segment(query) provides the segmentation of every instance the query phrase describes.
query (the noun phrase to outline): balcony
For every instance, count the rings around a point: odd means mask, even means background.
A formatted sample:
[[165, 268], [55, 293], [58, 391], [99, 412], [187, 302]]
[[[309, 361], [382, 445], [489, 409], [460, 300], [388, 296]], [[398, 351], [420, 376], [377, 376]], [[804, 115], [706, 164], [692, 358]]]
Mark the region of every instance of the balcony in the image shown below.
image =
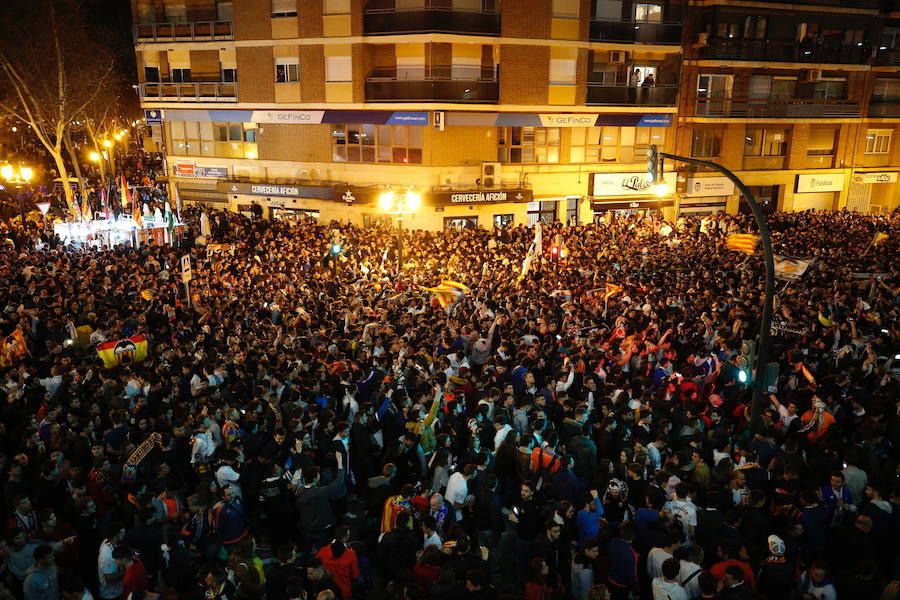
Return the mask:
[[435, 32], [495, 36], [500, 35], [500, 14], [494, 10], [473, 11], [432, 6], [404, 9], [391, 8], [377, 9], [367, 9], [364, 14], [364, 31], [366, 35], [381, 35], [403, 33], [416, 33]]
[[139, 85], [140, 97], [142, 101], [161, 102], [237, 102], [237, 84], [232, 82], [203, 82], [181, 83], [167, 83], [143, 83]]
[[590, 24], [590, 41], [597, 42], [613, 42], [651, 44], [680, 44], [682, 40], [682, 24], [678, 22], [646, 22], [591, 19]]
[[870, 101], [868, 112], [868, 117], [900, 117], [900, 101]]
[[879, 48], [876, 54], [875, 64], [879, 66], [900, 66], [900, 49], [894, 48], [889, 49], [887, 48]]
[[136, 24], [133, 29], [134, 43], [186, 41], [234, 40], [233, 23], [229, 21], [200, 21], [202, 22]]
[[715, 98], [697, 97], [696, 102], [696, 116], [707, 116], [741, 118], [839, 118], [860, 116], [860, 103], [842, 100], [807, 99], [741, 98]]
[[404, 69], [400, 71], [395, 67], [373, 69], [366, 78], [365, 88], [367, 101], [436, 101], [462, 103], [496, 103], [499, 98], [499, 80], [494, 69], [473, 67], [430, 66], [426, 68], [414, 69]]
[[823, 6], [849, 8], [862, 9], [878, 9], [879, 5], [879, 0], [792, 0], [789, 2], [786, 0], [762, 0], [763, 2], [775, 4], [793, 4], [817, 6]]
[[789, 62], [823, 64], [868, 64], [871, 54], [871, 48], [866, 44], [859, 45], [812, 43], [758, 40], [716, 39], [710, 41], [708, 46], [700, 48], [699, 59], [773, 62]]
[[618, 105], [649, 106], [674, 106], [677, 101], [677, 85], [663, 85], [651, 87], [638, 87], [623, 85], [611, 85], [593, 82], [587, 82], [587, 104]]

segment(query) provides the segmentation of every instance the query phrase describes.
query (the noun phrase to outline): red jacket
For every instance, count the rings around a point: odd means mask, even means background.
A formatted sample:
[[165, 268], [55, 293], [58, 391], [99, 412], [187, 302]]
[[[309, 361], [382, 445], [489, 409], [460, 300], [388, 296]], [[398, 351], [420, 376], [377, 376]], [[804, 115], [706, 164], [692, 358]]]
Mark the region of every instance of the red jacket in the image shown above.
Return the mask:
[[344, 600], [347, 600], [352, 597], [352, 581], [358, 578], [360, 575], [357, 558], [354, 551], [349, 548], [345, 548], [338, 558], [335, 554], [331, 544], [321, 548], [315, 556], [321, 560], [326, 571], [331, 574], [334, 581], [340, 590]]

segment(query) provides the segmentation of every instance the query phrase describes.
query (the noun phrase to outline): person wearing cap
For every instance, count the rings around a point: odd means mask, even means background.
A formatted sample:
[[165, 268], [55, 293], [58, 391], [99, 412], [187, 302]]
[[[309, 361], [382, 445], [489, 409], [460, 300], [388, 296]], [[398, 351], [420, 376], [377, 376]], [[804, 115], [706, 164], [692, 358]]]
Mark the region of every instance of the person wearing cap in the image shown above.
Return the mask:
[[767, 539], [768, 556], [761, 564], [756, 578], [757, 590], [769, 600], [790, 600], [794, 578], [794, 567], [785, 560], [785, 542], [776, 535], [769, 535]]

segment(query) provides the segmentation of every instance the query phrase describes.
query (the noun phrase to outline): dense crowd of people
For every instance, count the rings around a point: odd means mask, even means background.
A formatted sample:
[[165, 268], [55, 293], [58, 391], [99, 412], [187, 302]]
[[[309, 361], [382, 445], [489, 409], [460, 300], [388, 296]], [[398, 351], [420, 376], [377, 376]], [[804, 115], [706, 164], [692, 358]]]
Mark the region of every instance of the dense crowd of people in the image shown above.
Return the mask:
[[[898, 446], [900, 435], [899, 217], [844, 213], [778, 213], [768, 216], [776, 253], [810, 259], [813, 264], [798, 280], [779, 281], [769, 367], [752, 370], [764, 294], [762, 258], [728, 251], [725, 236], [755, 230], [750, 217], [721, 215], [665, 221], [623, 217], [583, 226], [544, 225], [538, 256], [532, 227], [403, 233], [403, 264], [398, 266], [396, 228], [272, 221], [192, 208], [182, 212], [192, 231], [184, 245], [83, 250], [55, 245], [5, 247], [0, 255], [0, 334], [24, 343], [27, 353], [3, 355], [0, 443], [5, 535], [0, 545], [0, 596], [40, 600], [137, 600], [145, 596], [192, 600], [470, 599], [726, 599], [814, 600], [900, 598]], [[105, 368], [96, 346], [140, 335], [149, 339], [148, 357]], [[445, 310], [427, 288], [449, 279], [470, 289]], [[752, 428], [751, 393], [757, 377], [768, 377], [759, 426]], [[179, 267], [183, 254], [191, 255], [192, 278], [186, 290]]]

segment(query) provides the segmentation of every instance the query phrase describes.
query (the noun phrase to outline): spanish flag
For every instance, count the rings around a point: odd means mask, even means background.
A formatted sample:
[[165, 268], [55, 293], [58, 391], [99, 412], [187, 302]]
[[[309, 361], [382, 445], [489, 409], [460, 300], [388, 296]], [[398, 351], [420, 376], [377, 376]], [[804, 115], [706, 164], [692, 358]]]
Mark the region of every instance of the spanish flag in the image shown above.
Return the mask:
[[113, 368], [121, 364], [129, 364], [141, 361], [147, 357], [148, 351], [148, 342], [145, 335], [140, 334], [128, 338], [102, 343], [97, 346], [97, 350], [99, 357], [103, 360], [105, 368]]
[[434, 294], [435, 299], [442, 308], [449, 314], [455, 305], [464, 295], [468, 294], [472, 290], [463, 284], [454, 281], [444, 280], [437, 286], [430, 288], [422, 288]]
[[882, 242], [887, 239], [888, 235], [883, 232], [876, 232], [873, 239], [872, 244], [873, 246], [877, 246]]
[[607, 282], [605, 291], [603, 295], [605, 301], [608, 301], [608, 299], [619, 292], [623, 291], [623, 287]]
[[9, 366], [15, 363], [23, 356], [28, 353], [26, 342], [21, 328], [17, 327], [10, 335], [0, 341], [0, 366]]
[[755, 252], [760, 240], [759, 236], [751, 234], [732, 234], [726, 238], [726, 248], [730, 250], [744, 252], [748, 254], [753, 254]]
[[123, 174], [120, 181], [121, 193], [121, 204], [123, 209], [128, 207], [128, 205], [132, 203], [132, 200], [127, 181]]

